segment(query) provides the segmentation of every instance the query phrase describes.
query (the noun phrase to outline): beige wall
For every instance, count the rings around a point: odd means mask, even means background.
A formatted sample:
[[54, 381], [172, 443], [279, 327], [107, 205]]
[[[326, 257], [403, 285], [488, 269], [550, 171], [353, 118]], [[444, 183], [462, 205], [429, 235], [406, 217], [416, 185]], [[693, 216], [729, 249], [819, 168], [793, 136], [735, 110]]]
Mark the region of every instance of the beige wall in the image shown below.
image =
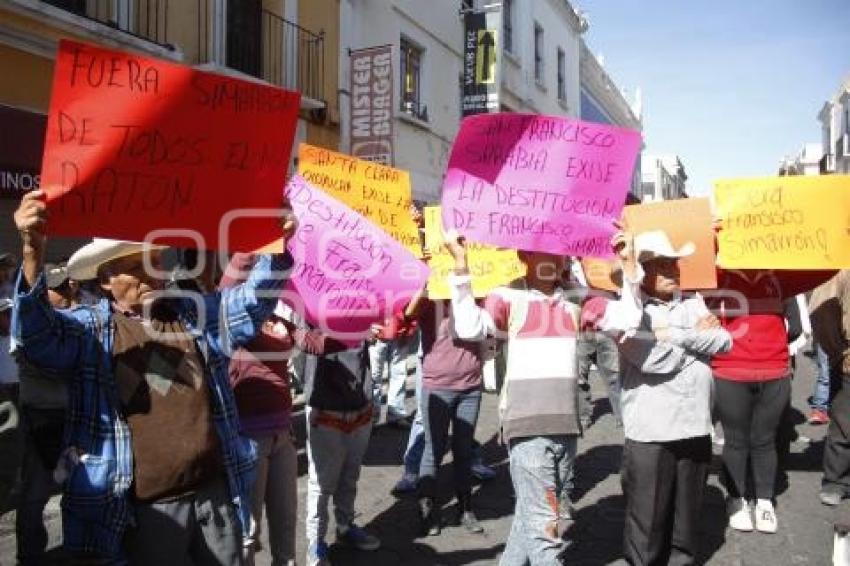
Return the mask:
[[340, 119], [338, 90], [339, 78], [339, 36], [340, 14], [339, 0], [299, 0], [298, 9], [298, 25], [315, 33], [324, 32], [324, 64], [323, 87], [324, 95], [327, 106], [327, 118], [324, 124], [309, 123], [307, 134], [308, 143], [334, 149], [339, 148], [339, 125]]

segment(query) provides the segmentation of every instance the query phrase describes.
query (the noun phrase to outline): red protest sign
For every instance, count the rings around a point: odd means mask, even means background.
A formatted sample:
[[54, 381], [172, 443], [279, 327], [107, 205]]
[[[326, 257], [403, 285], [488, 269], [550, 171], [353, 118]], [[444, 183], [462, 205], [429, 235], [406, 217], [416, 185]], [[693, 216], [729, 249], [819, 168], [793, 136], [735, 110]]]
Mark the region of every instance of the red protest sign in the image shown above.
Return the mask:
[[156, 59], [63, 40], [60, 44], [55, 68], [41, 178], [49, 209], [51, 234], [143, 240], [153, 231], [159, 231], [158, 242], [237, 251], [253, 250], [281, 235], [278, 222], [272, 214], [257, 215], [249, 221], [228, 222], [248, 209], [279, 209], [295, 129], [300, 97], [298, 93], [208, 73]]

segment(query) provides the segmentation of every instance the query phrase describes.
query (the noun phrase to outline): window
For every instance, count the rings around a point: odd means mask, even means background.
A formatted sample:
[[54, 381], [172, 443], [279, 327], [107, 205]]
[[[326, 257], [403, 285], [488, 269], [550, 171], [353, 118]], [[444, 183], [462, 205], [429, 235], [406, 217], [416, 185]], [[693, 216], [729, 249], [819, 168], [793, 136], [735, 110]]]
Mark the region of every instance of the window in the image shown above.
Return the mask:
[[564, 49], [558, 48], [557, 53], [557, 96], [560, 101], [566, 101], [566, 82], [565, 55]]
[[543, 29], [539, 24], [535, 23], [534, 30], [534, 74], [535, 80], [539, 83], [543, 82], [544, 69], [543, 46], [544, 37], [543, 36]]
[[401, 110], [423, 120], [427, 120], [427, 115], [421, 101], [421, 73], [422, 49], [414, 45], [405, 38], [401, 38], [400, 46], [401, 92]]
[[503, 41], [504, 51], [513, 52], [513, 0], [502, 0], [502, 15]]
[[226, 66], [256, 77], [261, 77], [262, 63], [261, 45], [262, 33], [262, 0], [231, 0], [227, 2], [226, 25]]
[[462, 0], [461, 3], [461, 10], [464, 11], [469, 11], [473, 10], [474, 6], [474, 0]]

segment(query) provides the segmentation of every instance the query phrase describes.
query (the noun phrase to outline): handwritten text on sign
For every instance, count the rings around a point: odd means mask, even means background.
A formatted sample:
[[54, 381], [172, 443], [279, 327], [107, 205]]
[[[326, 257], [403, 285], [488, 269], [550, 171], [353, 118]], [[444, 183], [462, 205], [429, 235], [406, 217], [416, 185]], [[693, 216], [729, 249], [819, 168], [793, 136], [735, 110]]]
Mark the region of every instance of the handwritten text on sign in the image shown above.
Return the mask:
[[[526, 267], [518, 258], [515, 250], [497, 248], [470, 241], [467, 246], [469, 269], [472, 279], [473, 296], [483, 297], [493, 289], [525, 275]], [[431, 272], [428, 284], [428, 295], [430, 299], [450, 299], [448, 280], [449, 274], [454, 272], [455, 262], [449, 253], [445, 250], [443, 242], [441, 211], [440, 207], [424, 207], [425, 233], [426, 246], [431, 254], [429, 265]]]
[[850, 267], [850, 176], [799, 176], [726, 180], [715, 182], [716, 205], [722, 222], [722, 229], [718, 235], [720, 266], [728, 268], [825, 269]]
[[[281, 234], [275, 218], [251, 219], [251, 230], [233, 230], [227, 242], [218, 241], [221, 217], [234, 209], [279, 208], [299, 104], [299, 94], [204, 72], [159, 60], [63, 40], [60, 44], [54, 76], [42, 170], [42, 187], [46, 190], [52, 233], [81, 236], [93, 235], [140, 241], [155, 229], [193, 231], [203, 237], [202, 245], [211, 249], [222, 246], [234, 250], [252, 250]], [[163, 243], [188, 244], [186, 238], [165, 238]]]
[[302, 143], [299, 147], [298, 172], [305, 180], [346, 204], [370, 220], [381, 226], [386, 232], [416, 255], [422, 252], [417, 228], [410, 215], [411, 193], [410, 175], [406, 171]]
[[[376, 225], [296, 175], [287, 186], [286, 193], [299, 220], [298, 230], [288, 247], [296, 263], [288, 284], [295, 293], [284, 297], [290, 303], [295, 297], [302, 302], [304, 314], [308, 321], [326, 331], [345, 338], [352, 338], [367, 330], [372, 323], [382, 321], [389, 315], [399, 312], [427, 282], [429, 269]], [[298, 312], [301, 305], [291, 304]]]
[[465, 118], [452, 150], [442, 196], [443, 219], [446, 226], [455, 228], [470, 239], [502, 247], [540, 251], [566, 255], [607, 257], [611, 255], [609, 240], [613, 232], [612, 221], [619, 216], [631, 183], [635, 161], [641, 141], [640, 134], [634, 131], [559, 117], [516, 114], [488, 114]]

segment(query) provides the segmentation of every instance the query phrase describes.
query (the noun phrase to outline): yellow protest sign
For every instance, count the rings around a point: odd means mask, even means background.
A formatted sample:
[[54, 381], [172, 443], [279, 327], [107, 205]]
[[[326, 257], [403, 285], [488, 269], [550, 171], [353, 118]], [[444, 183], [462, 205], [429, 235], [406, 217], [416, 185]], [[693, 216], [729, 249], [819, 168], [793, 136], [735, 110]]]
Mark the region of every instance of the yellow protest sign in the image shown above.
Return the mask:
[[341, 201], [359, 213], [380, 226], [391, 236], [417, 256], [421, 258], [421, 247], [418, 229], [410, 215], [411, 195], [410, 174], [406, 171], [306, 144], [299, 144], [298, 173], [309, 183], [323, 190], [331, 196]]
[[[472, 284], [473, 294], [477, 297], [483, 297], [492, 289], [525, 275], [525, 267], [518, 258], [515, 250], [494, 247], [474, 242], [467, 242], [469, 270], [472, 276]], [[448, 284], [448, 276], [454, 270], [454, 261], [443, 245], [441, 207], [437, 206], [425, 207], [423, 212], [425, 224], [425, 244], [432, 257], [429, 263], [431, 270], [428, 286], [428, 296], [432, 299], [450, 299], [450, 290]]]
[[850, 176], [829, 175], [825, 176], [795, 176], [722, 180], [715, 183], [715, 201], [722, 228], [718, 235], [718, 264], [725, 268], [792, 269], [813, 269], [850, 268]]

